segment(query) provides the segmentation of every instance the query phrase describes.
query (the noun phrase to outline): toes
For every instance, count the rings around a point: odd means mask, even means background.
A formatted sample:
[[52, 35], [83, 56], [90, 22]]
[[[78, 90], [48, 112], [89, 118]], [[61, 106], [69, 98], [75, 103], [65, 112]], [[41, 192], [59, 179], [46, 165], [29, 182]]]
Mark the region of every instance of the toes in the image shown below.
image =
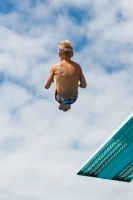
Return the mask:
[[60, 104], [59, 107], [58, 105], [59, 110], [63, 110], [64, 106]]
[[65, 105], [59, 104], [58, 108], [60, 109], [58, 110], [63, 110], [63, 112], [64, 112], [68, 111], [71, 107], [71, 105]]
[[64, 106], [63, 110], [64, 112], [68, 111], [71, 107], [67, 105], [68, 106]]

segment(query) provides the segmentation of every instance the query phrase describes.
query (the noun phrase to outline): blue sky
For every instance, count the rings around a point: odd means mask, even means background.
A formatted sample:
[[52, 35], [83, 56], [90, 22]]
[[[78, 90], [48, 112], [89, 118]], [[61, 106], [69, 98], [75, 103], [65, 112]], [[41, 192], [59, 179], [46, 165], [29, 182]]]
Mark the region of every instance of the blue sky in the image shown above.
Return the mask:
[[11, 12], [13, 8], [14, 7], [12, 3], [8, 1], [3, 1], [5, 2], [1, 1], [0, 4], [0, 12], [6, 14]]
[[[125, 200], [125, 190], [126, 192], [126, 199], [131, 199], [133, 194], [132, 189], [132, 184], [124, 184], [103, 180], [76, 176], [77, 171], [96, 150], [112, 133], [133, 110], [133, 92], [132, 88], [133, 82], [132, 76], [133, 72], [133, 43], [132, 39], [133, 31], [133, 24], [132, 2], [122, 0], [112, 1], [106, 0], [97, 1], [87, 0], [83, 1], [79, 0], [59, 0], [43, 1], [17, 0], [13, 1], [0, 1], [0, 111], [0, 192], [1, 190], [0, 199], [27, 200], [61, 199], [94, 200], [118, 199]], [[59, 41], [64, 39], [68, 39], [74, 44], [74, 56], [72, 59], [80, 64], [82, 68], [88, 84], [86, 89], [79, 88], [79, 98], [68, 113], [64, 113], [58, 110], [58, 105], [54, 98], [54, 91], [53, 86], [48, 90], [44, 90], [43, 86], [49, 71], [50, 66], [54, 63], [59, 62], [59, 58], [57, 52], [57, 45]]]

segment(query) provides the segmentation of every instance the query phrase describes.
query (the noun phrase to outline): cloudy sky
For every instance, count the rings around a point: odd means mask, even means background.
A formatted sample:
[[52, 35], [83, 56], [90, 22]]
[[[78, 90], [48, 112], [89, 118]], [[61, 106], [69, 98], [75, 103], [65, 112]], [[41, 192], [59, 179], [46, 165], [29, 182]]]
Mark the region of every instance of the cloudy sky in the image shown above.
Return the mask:
[[[1, 0], [0, 3], [0, 200], [54, 200], [89, 200], [119, 200], [132, 199], [133, 193], [132, 184], [79, 176], [76, 175], [77, 171], [83, 164], [96, 150], [128, 116], [133, 110], [133, 5], [133, 1], [129, 0], [102, 0], [98, 1], [90, 0], [49, 0], [51, 1], [43, 0]], [[87, 88], [83, 89], [79, 88], [79, 98], [73, 106], [71, 110], [65, 113], [57, 109], [58, 104], [54, 99], [54, 91], [53, 86], [48, 90], [44, 89], [43, 86], [49, 71], [51, 65], [59, 61], [57, 53], [57, 45], [59, 41], [64, 39], [68, 39], [73, 43], [75, 53], [73, 60], [77, 62], [81, 65], [88, 84]]]

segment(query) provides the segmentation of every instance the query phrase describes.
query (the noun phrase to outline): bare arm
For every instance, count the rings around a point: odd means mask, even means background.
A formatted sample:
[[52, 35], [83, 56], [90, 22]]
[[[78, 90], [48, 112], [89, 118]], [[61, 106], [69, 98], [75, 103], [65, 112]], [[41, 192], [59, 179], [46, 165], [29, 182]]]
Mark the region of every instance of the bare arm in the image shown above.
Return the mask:
[[79, 79], [78, 86], [82, 88], [86, 88], [87, 84], [83, 73], [82, 70], [82, 68], [80, 72]]
[[44, 82], [44, 86], [47, 90], [48, 89], [50, 88], [52, 81], [53, 83], [54, 73], [54, 67], [55, 66], [51, 67], [48, 77], [46, 80], [45, 84]]

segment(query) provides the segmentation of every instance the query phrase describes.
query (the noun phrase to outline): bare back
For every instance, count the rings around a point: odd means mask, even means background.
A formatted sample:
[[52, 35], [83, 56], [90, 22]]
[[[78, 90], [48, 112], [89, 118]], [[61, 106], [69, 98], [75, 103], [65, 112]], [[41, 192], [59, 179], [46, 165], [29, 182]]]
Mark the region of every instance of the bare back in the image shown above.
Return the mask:
[[55, 77], [54, 81], [56, 81], [55, 88], [56, 86], [55, 90], [57, 90], [58, 95], [63, 98], [71, 98], [76, 96], [78, 89], [78, 85], [79, 77], [81, 72], [81, 68], [80, 65], [70, 60], [71, 61], [68, 61], [64, 60], [59, 63], [54, 65], [54, 77]]

